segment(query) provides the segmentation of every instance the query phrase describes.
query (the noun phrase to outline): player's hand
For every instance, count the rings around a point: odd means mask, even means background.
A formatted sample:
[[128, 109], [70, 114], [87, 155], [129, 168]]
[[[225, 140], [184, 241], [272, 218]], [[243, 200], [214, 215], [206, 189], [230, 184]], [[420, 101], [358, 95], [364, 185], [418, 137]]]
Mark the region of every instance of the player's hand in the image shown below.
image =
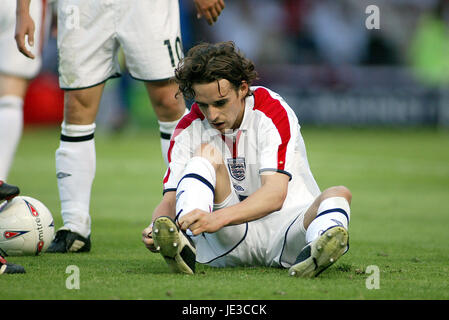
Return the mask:
[[17, 13], [16, 21], [15, 38], [18, 50], [23, 54], [29, 58], [34, 59], [35, 57], [33, 53], [27, 49], [25, 42], [26, 36], [28, 40], [28, 45], [32, 47], [34, 46], [34, 41], [35, 25], [33, 20], [28, 12]]
[[142, 241], [149, 250], [155, 253], [159, 252], [154, 245], [154, 242], [152, 236], [152, 225], [148, 226], [150, 227], [145, 228], [142, 232]]
[[225, 5], [224, 0], [194, 0], [195, 5], [197, 10], [197, 18], [199, 19], [202, 17], [204, 17], [209, 25], [213, 25], [218, 19], [218, 17], [221, 13], [221, 12], [225, 7]]
[[205, 211], [199, 209], [195, 209], [182, 217], [178, 220], [178, 224], [181, 229], [185, 231], [189, 228], [193, 235], [198, 235], [204, 232], [211, 233], [215, 232], [219, 230], [223, 227], [218, 216], [216, 214]]

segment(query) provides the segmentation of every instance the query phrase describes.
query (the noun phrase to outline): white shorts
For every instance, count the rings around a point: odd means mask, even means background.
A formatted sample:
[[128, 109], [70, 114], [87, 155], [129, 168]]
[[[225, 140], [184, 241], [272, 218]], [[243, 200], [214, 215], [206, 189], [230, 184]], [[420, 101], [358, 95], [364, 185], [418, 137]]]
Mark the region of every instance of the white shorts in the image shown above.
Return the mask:
[[95, 86], [111, 78], [121, 75], [118, 59], [119, 46], [123, 49], [127, 67], [132, 77], [139, 80], [150, 81], [165, 80], [174, 77], [174, 69], [183, 55], [181, 40], [179, 8], [178, 0], [140, 0], [136, 1], [122, 0], [58, 0], [58, 29], [59, 81], [61, 89], [77, 89]]
[[41, 0], [33, 0], [30, 4], [30, 14], [35, 23], [34, 46], [28, 49], [35, 55], [35, 59], [29, 59], [19, 52], [15, 40], [16, 8], [16, 1], [10, 0], [2, 1], [0, 9], [0, 73], [6, 74], [28, 79], [35, 77], [39, 72], [41, 65], [41, 47], [43, 40], [43, 29], [42, 24], [45, 11]]
[[[197, 251], [196, 261], [216, 267], [251, 266], [264, 266], [289, 268], [295, 261], [300, 252], [306, 244], [305, 238], [306, 232], [303, 225], [304, 215], [311, 203], [307, 207], [284, 209], [274, 212], [263, 218], [243, 224], [225, 227], [215, 233], [205, 233], [191, 238], [195, 243]], [[214, 206], [214, 211], [224, 207], [232, 206], [240, 201], [237, 193], [232, 191], [229, 196], [223, 203]]]

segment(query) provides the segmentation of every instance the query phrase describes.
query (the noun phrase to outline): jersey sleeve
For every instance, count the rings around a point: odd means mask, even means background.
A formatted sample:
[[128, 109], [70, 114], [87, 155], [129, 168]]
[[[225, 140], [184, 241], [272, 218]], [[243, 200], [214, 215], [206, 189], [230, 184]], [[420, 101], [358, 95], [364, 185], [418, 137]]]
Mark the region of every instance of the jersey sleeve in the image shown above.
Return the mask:
[[258, 127], [258, 143], [257, 148], [258, 152], [259, 174], [268, 171], [273, 171], [287, 174], [291, 180], [292, 176], [290, 170], [293, 166], [295, 147], [296, 133], [298, 126], [296, 117], [291, 109], [283, 99], [277, 94], [265, 88], [260, 88], [255, 91], [255, 111], [259, 112], [260, 120]]
[[269, 119], [267, 119], [261, 123], [258, 139], [258, 152], [259, 174], [268, 171], [284, 173], [285, 174], [292, 178], [290, 170], [290, 161], [293, 161], [294, 157], [294, 139], [290, 131], [290, 125], [287, 118], [280, 124], [285, 128], [280, 130], [279, 126], [277, 126]]
[[193, 104], [189, 113], [180, 120], [172, 136], [168, 153], [168, 157], [169, 165], [163, 180], [163, 185], [164, 193], [170, 191], [176, 191], [177, 185], [182, 176], [185, 167], [188, 161], [192, 156], [195, 149], [201, 142], [201, 122], [204, 118], [197, 104]]
[[172, 141], [173, 145], [171, 151], [171, 159], [163, 181], [163, 193], [170, 191], [176, 191], [178, 183], [182, 176], [182, 174], [187, 163], [191, 156], [191, 151], [188, 145], [185, 145], [183, 139], [177, 139]]

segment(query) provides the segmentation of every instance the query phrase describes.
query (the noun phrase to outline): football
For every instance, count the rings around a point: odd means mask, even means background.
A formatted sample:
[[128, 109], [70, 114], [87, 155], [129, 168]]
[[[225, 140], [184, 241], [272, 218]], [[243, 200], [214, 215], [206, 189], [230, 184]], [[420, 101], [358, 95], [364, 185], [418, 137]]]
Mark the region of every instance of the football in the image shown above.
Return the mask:
[[18, 196], [10, 200], [5, 202], [0, 205], [0, 254], [7, 256], [38, 255], [46, 251], [54, 236], [54, 223], [52, 215], [48, 208], [41, 202], [34, 198], [26, 196]]

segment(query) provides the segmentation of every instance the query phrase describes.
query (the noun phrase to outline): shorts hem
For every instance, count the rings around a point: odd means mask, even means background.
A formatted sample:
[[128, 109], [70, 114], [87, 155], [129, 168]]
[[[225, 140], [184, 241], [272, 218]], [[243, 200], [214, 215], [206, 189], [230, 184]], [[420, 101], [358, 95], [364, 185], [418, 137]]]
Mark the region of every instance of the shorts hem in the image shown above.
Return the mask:
[[32, 75], [27, 75], [15, 73], [13, 72], [0, 70], [0, 75], [2, 75], [14, 77], [20, 78], [28, 80], [31, 80], [35, 78], [39, 75], [40, 71], [39, 71]]
[[82, 87], [73, 88], [69, 87], [64, 87], [60, 86], [61, 89], [67, 91], [79, 90], [91, 88], [104, 83], [108, 80], [110, 79], [117, 78], [121, 77], [123, 75], [120, 73], [116, 73], [99, 82], [94, 84]]
[[144, 79], [133, 76], [130, 72], [130, 77], [134, 79], [135, 80], [145, 82], [151, 83], [154, 82], [160, 82], [167, 81], [175, 78], [173, 77], [175, 76], [165, 78], [155, 79]]

